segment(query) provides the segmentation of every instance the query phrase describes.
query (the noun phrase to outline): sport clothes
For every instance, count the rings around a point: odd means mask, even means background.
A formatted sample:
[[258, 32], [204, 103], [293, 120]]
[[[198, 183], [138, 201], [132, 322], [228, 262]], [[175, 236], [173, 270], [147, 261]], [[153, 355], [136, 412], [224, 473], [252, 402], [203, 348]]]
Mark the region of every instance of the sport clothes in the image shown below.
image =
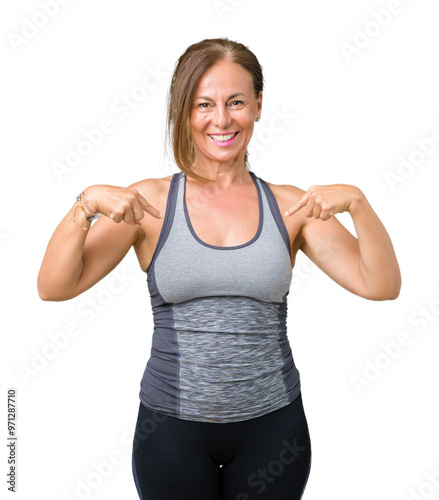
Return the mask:
[[292, 277], [291, 255], [289, 238], [275, 198], [267, 183], [249, 171], [256, 187], [259, 201], [259, 225], [256, 233], [250, 241], [239, 246], [219, 247], [205, 243], [196, 234], [191, 224], [185, 200], [186, 175], [181, 171], [172, 177], [162, 229], [152, 260], [146, 271], [153, 313], [154, 327], [150, 357], [147, 363], [140, 386], [139, 400], [148, 409], [171, 417], [192, 421], [225, 423], [238, 422], [262, 416], [282, 408], [294, 401], [300, 393], [300, 376], [293, 359], [287, 335], [287, 298]]

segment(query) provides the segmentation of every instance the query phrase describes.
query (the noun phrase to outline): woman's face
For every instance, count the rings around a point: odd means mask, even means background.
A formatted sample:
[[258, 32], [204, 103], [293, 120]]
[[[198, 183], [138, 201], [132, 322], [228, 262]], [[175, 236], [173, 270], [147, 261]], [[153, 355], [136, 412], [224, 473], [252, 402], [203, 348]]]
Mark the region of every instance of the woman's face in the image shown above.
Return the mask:
[[208, 160], [227, 162], [241, 156], [243, 161], [246, 148], [252, 136], [255, 120], [260, 114], [262, 102], [262, 90], [256, 100], [250, 74], [238, 64], [223, 60], [216, 63], [203, 74], [195, 91], [190, 118], [190, 125], [197, 159], [204, 163]]

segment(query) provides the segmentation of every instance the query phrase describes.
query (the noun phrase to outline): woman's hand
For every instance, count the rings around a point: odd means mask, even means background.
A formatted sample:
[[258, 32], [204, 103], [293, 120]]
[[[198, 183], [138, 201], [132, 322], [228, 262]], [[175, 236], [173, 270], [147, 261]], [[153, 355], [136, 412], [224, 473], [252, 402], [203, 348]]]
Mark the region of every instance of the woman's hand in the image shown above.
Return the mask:
[[305, 216], [326, 221], [333, 215], [347, 211], [351, 212], [353, 206], [360, 198], [362, 194], [361, 190], [355, 186], [343, 184], [332, 184], [334, 185], [311, 186], [302, 196], [298, 202], [285, 212], [284, 216], [291, 216], [299, 210], [305, 207]]
[[138, 223], [144, 216], [144, 211], [157, 218], [162, 218], [162, 214], [155, 208], [134, 188], [127, 188], [109, 185], [94, 185], [86, 188], [83, 193], [85, 202], [92, 212], [98, 212], [108, 217], [117, 223], [123, 221], [129, 224], [134, 223]]

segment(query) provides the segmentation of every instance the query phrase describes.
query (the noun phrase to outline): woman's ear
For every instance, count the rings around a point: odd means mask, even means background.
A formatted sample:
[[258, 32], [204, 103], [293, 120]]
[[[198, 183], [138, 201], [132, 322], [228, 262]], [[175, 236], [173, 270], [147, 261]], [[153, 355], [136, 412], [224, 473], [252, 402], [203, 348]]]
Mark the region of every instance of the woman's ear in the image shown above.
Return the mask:
[[263, 92], [261, 91], [260, 90], [259, 95], [257, 102], [257, 108], [260, 118], [260, 115], [262, 107], [262, 102]]

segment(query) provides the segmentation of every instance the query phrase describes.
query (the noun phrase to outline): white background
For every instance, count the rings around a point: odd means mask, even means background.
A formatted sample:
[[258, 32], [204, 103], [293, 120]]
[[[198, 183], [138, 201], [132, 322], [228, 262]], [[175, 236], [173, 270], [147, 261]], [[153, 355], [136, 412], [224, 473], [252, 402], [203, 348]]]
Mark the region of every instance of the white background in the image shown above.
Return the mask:
[[[295, 361], [301, 375], [303, 399], [313, 446], [312, 470], [303, 500], [334, 498], [341, 500], [408, 500], [439, 497], [438, 317], [439, 313], [437, 210], [438, 144], [430, 141], [431, 153], [422, 157], [415, 150], [439, 128], [439, 74], [437, 64], [439, 6], [435, 0], [375, 1], [335, 1], [188, 0], [181, 2], [74, 0], [54, 8], [52, 1], [13, 0], [1, 4], [1, 216], [0, 227], [2, 379], [2, 497], [6, 490], [7, 450], [7, 388], [17, 388], [18, 482], [16, 498], [54, 500], [78, 498], [106, 499], [137, 498], [131, 467], [131, 440], [138, 409], [140, 382], [150, 351], [152, 319], [147, 285], [133, 249], [113, 272], [83, 295], [67, 302], [44, 302], [38, 297], [36, 281], [48, 240], [80, 191], [92, 184], [128, 185], [143, 178], [167, 176], [176, 171], [163, 154], [165, 99], [174, 63], [187, 46], [202, 39], [225, 36], [248, 45], [264, 67], [265, 87], [262, 120], [255, 126], [251, 169], [265, 181], [307, 188], [314, 184], [347, 183], [360, 187], [386, 227], [394, 245], [402, 273], [402, 292], [396, 301], [368, 301], [345, 291], [299, 253], [289, 300], [288, 333]], [[67, 147], [74, 147], [103, 119], [110, 119], [114, 128], [74, 169], [57, 176], [52, 165], [65, 162]], [[160, 72], [158, 80], [124, 119], [113, 108], [124, 92], [130, 94], [148, 73], [148, 67]], [[73, 323], [77, 329], [64, 348], [53, 353], [53, 337]], [[394, 342], [403, 331], [411, 341], [391, 359], [382, 345]], [[106, 478], [97, 474], [95, 464], [109, 460], [116, 452], [120, 458]], [[80, 481], [92, 484], [89, 495], [77, 496]], [[349, 214], [336, 216], [349, 230], [354, 231]], [[271, 128], [276, 113], [284, 115], [284, 127]], [[401, 157], [416, 163], [397, 174]], [[356, 391], [352, 376], [363, 377], [366, 385]], [[44, 3], [52, 4], [52, 15], [44, 21]], [[401, 175], [394, 185], [388, 182], [389, 173]], [[374, 372], [363, 373], [371, 363], [380, 365]]]

